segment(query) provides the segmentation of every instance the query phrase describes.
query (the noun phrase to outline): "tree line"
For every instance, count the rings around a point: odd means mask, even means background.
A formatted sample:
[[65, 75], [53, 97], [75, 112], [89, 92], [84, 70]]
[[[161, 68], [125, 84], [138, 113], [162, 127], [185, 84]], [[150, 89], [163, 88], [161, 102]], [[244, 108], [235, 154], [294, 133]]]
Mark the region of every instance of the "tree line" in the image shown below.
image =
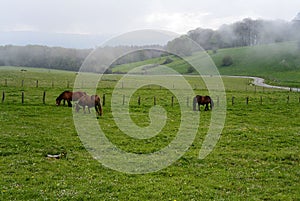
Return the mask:
[[290, 22], [279, 20], [261, 20], [263, 19], [254, 20], [247, 18], [240, 21], [236, 22], [232, 24], [222, 26], [216, 30], [199, 28], [190, 31], [186, 34], [167, 43], [167, 49], [174, 51], [184, 56], [192, 55], [193, 49], [191, 45], [190, 46], [191, 39], [198, 44], [205, 50], [211, 50], [215, 51], [220, 48], [228, 48], [246, 46], [251, 46], [265, 44], [288, 41], [295, 40], [299, 40], [299, 22], [294, 21]]
[[[101, 59], [100, 64], [111, 61], [112, 58], [119, 58], [111, 64], [105, 64], [111, 67], [103, 73], [112, 73], [111, 68], [116, 65], [140, 61], [162, 56], [169, 55], [165, 52], [172, 52], [182, 56], [188, 56], [198, 49], [192, 43], [197, 43], [205, 50], [211, 50], [216, 51], [220, 48], [226, 48], [244, 46], [249, 46], [294, 40], [299, 40], [299, 36], [300, 27], [299, 22], [289, 22], [278, 20], [271, 21], [269, 20], [254, 20], [247, 18], [229, 25], [223, 25], [217, 30], [199, 28], [190, 31], [186, 34], [168, 42], [165, 46], [154, 45], [150, 46], [128, 46], [106, 47], [97, 48], [97, 53]], [[85, 59], [94, 49], [74, 49], [58, 47], [50, 47], [38, 45], [16, 46], [10, 45], [0, 46], [0, 66], [16, 66], [33, 67], [68, 70], [73, 71], [78, 71]], [[103, 72], [95, 64], [95, 68], [91, 68], [91, 71], [98, 72]], [[126, 52], [131, 52], [129, 55], [121, 55]], [[166, 51], [157, 51], [154, 49], [162, 49]]]
[[4, 46], [0, 46], [0, 66], [14, 66], [33, 67], [46, 68], [68, 70], [73, 71], [77, 71], [80, 67], [83, 61], [90, 52], [90, 49], [78, 50], [80, 49], [71, 49], [59, 47], [50, 47], [37, 45], [17, 46], [9, 45]]

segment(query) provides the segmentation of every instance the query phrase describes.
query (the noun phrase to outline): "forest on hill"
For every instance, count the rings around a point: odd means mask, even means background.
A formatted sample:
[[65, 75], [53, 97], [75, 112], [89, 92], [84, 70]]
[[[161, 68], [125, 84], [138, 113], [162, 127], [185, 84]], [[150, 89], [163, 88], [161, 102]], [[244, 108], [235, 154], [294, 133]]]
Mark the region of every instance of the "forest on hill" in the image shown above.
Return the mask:
[[[149, 51], [149, 49], [163, 49], [167, 52], [171, 51], [181, 56], [190, 56], [194, 51], [189, 44], [191, 39], [200, 45], [203, 49], [208, 50], [217, 51], [218, 49], [227, 48], [249, 46], [299, 40], [300, 23], [298, 19], [290, 22], [279, 20], [254, 20], [247, 18], [229, 25], [223, 25], [217, 30], [199, 28], [189, 31], [188, 33], [168, 42], [165, 46], [154, 45], [150, 46], [130, 46], [100, 47], [98, 48], [104, 58], [116, 55], [121, 55], [122, 52], [131, 52], [142, 49], [148, 49], [144, 52], [140, 51], [136, 54], [118, 60], [118, 62], [112, 65], [116, 65], [146, 60], [164, 55], [166, 53], [154, 51]], [[51, 69], [58, 69], [74, 71], [78, 71], [84, 60], [94, 49], [74, 49], [59, 47], [50, 47], [38, 45], [17, 46], [11, 45], [0, 46], [0, 66], [12, 66], [35, 67]], [[105, 73], [112, 73], [110, 69]]]

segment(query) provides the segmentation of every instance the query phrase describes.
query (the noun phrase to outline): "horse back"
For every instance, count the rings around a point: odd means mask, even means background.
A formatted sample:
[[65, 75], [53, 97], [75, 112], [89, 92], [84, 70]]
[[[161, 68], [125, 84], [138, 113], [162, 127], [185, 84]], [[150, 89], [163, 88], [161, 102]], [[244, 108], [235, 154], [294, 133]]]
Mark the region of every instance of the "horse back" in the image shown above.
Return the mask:
[[91, 107], [95, 105], [99, 105], [100, 103], [100, 97], [97, 95], [93, 95], [91, 96], [87, 95], [83, 95], [83, 96], [79, 98], [78, 103], [79, 105], [84, 106], [89, 106]]
[[75, 101], [79, 100], [80, 98], [88, 94], [85, 93], [87, 92], [83, 92], [79, 91], [77, 92], [73, 92], [72, 95], [72, 100]]
[[210, 96], [206, 96], [204, 97], [206, 102], [211, 102], [211, 97]]

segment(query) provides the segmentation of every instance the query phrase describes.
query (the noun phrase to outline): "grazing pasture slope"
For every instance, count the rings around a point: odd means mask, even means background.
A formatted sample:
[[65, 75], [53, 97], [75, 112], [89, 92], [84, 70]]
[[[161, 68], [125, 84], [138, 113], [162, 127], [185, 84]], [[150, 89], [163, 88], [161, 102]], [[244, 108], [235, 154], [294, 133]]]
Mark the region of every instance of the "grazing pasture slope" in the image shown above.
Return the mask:
[[[74, 72], [53, 71], [28, 68], [23, 72], [20, 68], [0, 67], [0, 91], [5, 93], [5, 99], [0, 105], [1, 128], [0, 133], [0, 192], [2, 200], [86, 200], [90, 199], [99, 200], [260, 200], [297, 200], [300, 196], [300, 149], [300, 125], [299, 116], [300, 110], [299, 93], [267, 89], [252, 86], [248, 79], [234, 78], [224, 78], [224, 83], [227, 90], [227, 114], [225, 126], [220, 138], [212, 153], [203, 160], [198, 159], [199, 151], [207, 131], [211, 112], [201, 110], [200, 124], [196, 138], [183, 157], [167, 168], [150, 174], [134, 175], [118, 172], [107, 168], [94, 160], [82, 144], [73, 124], [72, 108], [65, 106], [56, 107], [55, 100], [63, 90], [72, 90], [75, 76]], [[174, 138], [180, 122], [180, 111], [176, 99], [171, 107], [171, 91], [155, 86], [146, 86], [138, 90], [130, 100], [126, 97], [126, 101], [130, 101], [130, 111], [132, 119], [140, 126], [149, 126], [149, 110], [153, 105], [153, 97], [156, 96], [156, 103], [165, 108], [168, 114], [167, 122], [161, 133], [151, 139], [137, 140], [123, 134], [116, 125], [110, 110], [110, 100], [113, 87], [121, 77], [116, 75], [106, 75], [97, 88], [97, 93], [101, 97], [106, 93], [106, 102], [103, 107], [104, 115], [97, 120], [110, 141], [123, 150], [134, 153], [151, 153], [168, 145]], [[203, 83], [195, 76], [186, 77], [194, 88], [196, 94], [208, 95]], [[93, 109], [91, 114], [78, 113], [94, 120], [95, 114]], [[59, 159], [46, 157], [62, 153], [66, 156]], [[24, 103], [21, 102], [21, 93], [24, 92]], [[218, 109], [216, 97], [212, 97], [216, 103], [214, 109]], [[41, 99], [46, 91], [45, 104]], [[188, 106], [192, 111], [192, 97]]]

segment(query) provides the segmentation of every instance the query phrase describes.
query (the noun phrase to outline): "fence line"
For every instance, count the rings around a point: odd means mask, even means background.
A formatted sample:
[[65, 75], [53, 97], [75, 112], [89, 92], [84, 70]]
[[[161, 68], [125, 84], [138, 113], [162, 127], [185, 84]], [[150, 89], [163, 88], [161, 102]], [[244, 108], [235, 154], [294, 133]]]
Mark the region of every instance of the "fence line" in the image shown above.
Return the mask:
[[[18, 81], [11, 81], [7, 79], [4, 79], [4, 84], [1, 80], [0, 88], [2, 84], [2, 87], [19, 87], [19, 86], [23, 88], [24, 87], [36, 88], [43, 87], [54, 88], [54, 86], [59, 86], [63, 87], [70, 88], [72, 84], [69, 80], [61, 81], [54, 82], [53, 80], [39, 80], [27, 79], [29, 80], [22, 79], [20, 82], [20, 86]], [[89, 86], [89, 82], [85, 85]], [[84, 87], [84, 84], [81, 86]]]
[[[233, 106], [237, 104], [241, 104], [243, 99], [244, 104], [247, 105], [251, 105], [251, 103], [254, 103], [262, 105], [268, 102], [272, 104], [277, 103], [275, 102], [280, 101], [276, 98], [274, 98], [266, 96], [265, 97], [261, 95], [262, 96], [256, 97], [254, 98], [250, 96], [242, 97], [231, 96], [231, 105]], [[286, 104], [296, 103], [300, 103], [300, 96], [298, 97], [287, 95], [285, 100]], [[29, 92], [21, 91], [20, 97], [22, 105], [26, 103], [26, 96], [29, 96], [30, 94]], [[2, 93], [2, 97], [1, 102], [3, 103], [9, 100], [9, 92], [8, 94], [3, 89]], [[46, 100], [47, 94], [45, 90], [41, 93], [41, 99], [40, 99], [42, 104], [46, 104]], [[186, 106], [189, 107], [192, 105], [193, 98], [191, 96], [187, 96], [186, 99]], [[170, 103], [169, 101], [165, 102], [165, 103], [169, 102], [170, 106], [174, 108], [175, 102], [175, 98], [174, 96], [170, 96]], [[157, 104], [159, 100], [157, 96], [153, 96], [151, 97], [152, 101], [152, 104], [155, 105]], [[212, 98], [216, 100], [216, 106], [220, 106], [220, 98], [221, 97], [217, 96]], [[141, 105], [142, 102], [142, 97], [139, 95], [137, 98], [137, 105]], [[103, 107], [106, 103], [106, 94], [103, 94], [102, 103]], [[124, 106], [126, 101], [126, 97], [125, 95], [121, 95], [123, 99], [122, 98], [122, 103]], [[264, 98], [269, 99], [269, 101], [264, 101]], [[280, 99], [282, 100], [285, 97], [281, 96]], [[230, 101], [227, 100], [227, 104], [230, 104]], [[147, 100], [147, 98], [143, 99], [143, 100]]]

